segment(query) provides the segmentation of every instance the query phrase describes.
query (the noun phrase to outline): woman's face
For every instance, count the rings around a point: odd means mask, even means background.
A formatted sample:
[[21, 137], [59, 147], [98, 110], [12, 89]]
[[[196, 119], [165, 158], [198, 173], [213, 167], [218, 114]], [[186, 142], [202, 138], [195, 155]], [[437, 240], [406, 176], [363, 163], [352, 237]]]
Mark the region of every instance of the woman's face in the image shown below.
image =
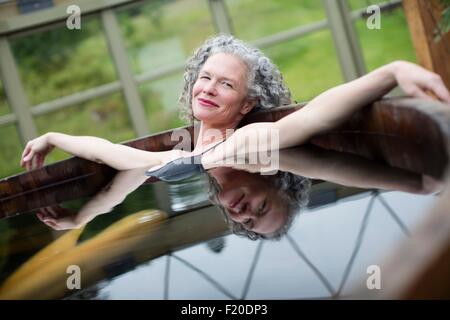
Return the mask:
[[234, 128], [239, 122], [253, 107], [255, 103], [247, 99], [247, 76], [248, 70], [244, 62], [239, 58], [233, 55], [224, 53], [218, 53], [209, 57], [201, 69], [198, 78], [193, 86], [192, 99], [192, 107], [194, 117], [212, 126]]
[[266, 178], [258, 174], [254, 174], [244, 171], [240, 171], [224, 167], [221, 167], [210, 170], [210, 172], [222, 188], [218, 195], [219, 204], [227, 209], [230, 218], [236, 222], [240, 223], [247, 229], [262, 234], [268, 234], [276, 231], [281, 228], [287, 219], [289, 205], [285, 199], [279, 193], [269, 182]]

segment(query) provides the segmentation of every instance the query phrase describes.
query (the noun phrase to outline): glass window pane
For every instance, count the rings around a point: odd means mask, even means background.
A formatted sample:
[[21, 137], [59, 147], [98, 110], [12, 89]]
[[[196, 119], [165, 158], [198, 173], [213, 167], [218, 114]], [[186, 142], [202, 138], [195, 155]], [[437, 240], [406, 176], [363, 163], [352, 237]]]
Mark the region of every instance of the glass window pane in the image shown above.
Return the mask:
[[293, 99], [299, 102], [309, 101], [315, 96], [332, 87], [343, 82], [340, 69], [333, 43], [330, 30], [323, 30], [304, 37], [286, 42], [264, 50], [269, 55], [273, 61], [280, 69], [287, 85], [291, 91]]
[[0, 80], [0, 116], [5, 115], [11, 113], [10, 107], [9, 107], [8, 103], [2, 82]]
[[192, 55], [194, 49], [203, 43], [205, 39], [213, 35], [215, 31], [206, 0], [160, 1], [150, 2], [140, 6], [118, 12], [117, 14], [134, 73], [139, 73], [172, 64], [185, 62], [186, 58]]
[[399, 7], [391, 11], [383, 11], [381, 14], [381, 29], [368, 29], [366, 23], [366, 19], [361, 19], [355, 22], [367, 69], [369, 71], [395, 60], [401, 59], [416, 62], [415, 52], [406, 19], [402, 7]]
[[41, 31], [33, 34], [11, 39], [11, 45], [19, 70], [24, 87], [31, 105], [37, 104], [88, 89], [96, 86], [114, 81], [116, 77], [114, 67], [111, 61], [99, 17], [94, 18], [83, 18], [81, 22], [81, 30], [69, 30], [63, 24], [51, 30]]
[[[55, 132], [61, 132], [73, 135], [85, 135], [101, 137], [115, 143], [121, 142], [135, 138], [135, 134], [130, 121], [127, 108], [121, 93], [116, 93], [109, 96], [95, 99], [51, 113], [39, 116], [35, 118], [36, 124], [39, 134], [43, 134], [50, 131]], [[46, 163], [47, 164], [70, 157], [70, 155], [58, 149], [52, 152], [47, 158]]]
[[143, 84], [139, 88], [146, 112], [149, 125], [152, 132], [157, 132], [187, 125], [179, 118], [180, 108], [180, 103], [178, 102], [178, 98], [182, 91], [183, 77], [183, 73], [177, 73], [174, 75], [168, 76], [158, 80]]
[[290, 29], [313, 22], [326, 19], [325, 14], [321, 1], [313, 0], [285, 0], [281, 1], [277, 0], [226, 0], [226, 4], [229, 12], [236, 35], [240, 38], [249, 41]]
[[[8, 125], [4, 126], [0, 126], [0, 137], [3, 137], [0, 140], [0, 147], [2, 151], [0, 154], [0, 178], [12, 175], [23, 171], [23, 168], [20, 167], [20, 159], [22, 152], [22, 145], [18, 131], [17, 125]], [[3, 138], [7, 136], [7, 139]]]

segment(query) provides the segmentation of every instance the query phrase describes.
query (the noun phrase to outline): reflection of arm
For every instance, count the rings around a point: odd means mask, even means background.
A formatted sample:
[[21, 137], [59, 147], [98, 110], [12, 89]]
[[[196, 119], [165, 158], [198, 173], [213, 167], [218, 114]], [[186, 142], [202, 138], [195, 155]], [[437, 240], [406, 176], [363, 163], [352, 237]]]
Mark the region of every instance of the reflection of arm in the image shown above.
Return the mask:
[[85, 224], [90, 221], [98, 215], [109, 212], [117, 205], [123, 202], [128, 194], [132, 192], [145, 182], [148, 177], [145, 174], [145, 169], [139, 168], [139, 169], [120, 171], [116, 174], [110, 183], [99, 192], [88, 202], [80, 209], [76, 216], [75, 220], [77, 225]]
[[314, 179], [318, 179], [332, 182], [343, 185], [369, 189], [372, 188], [386, 190], [394, 190], [415, 193], [426, 193], [423, 187], [422, 176], [416, 173], [405, 170], [382, 165], [364, 158], [349, 154], [325, 150], [309, 146], [298, 148], [293, 148], [280, 151], [280, 170], [289, 172]]
[[[333, 182], [342, 185], [370, 189], [394, 190], [414, 193], [427, 194], [436, 191], [436, 187], [439, 187], [439, 182], [430, 177], [421, 175], [413, 172], [380, 164], [375, 162], [355, 155], [322, 149], [309, 145], [305, 145], [299, 147], [279, 150], [279, 170], [310, 178]], [[226, 159], [233, 160], [230, 158], [222, 158], [213, 153], [211, 153], [202, 158], [202, 163], [205, 169], [211, 169], [215, 167], [227, 166], [239, 170], [243, 170], [254, 173], [259, 173], [267, 170], [267, 165], [262, 165], [261, 163], [249, 164], [236, 163], [231, 161], [227, 163]]]

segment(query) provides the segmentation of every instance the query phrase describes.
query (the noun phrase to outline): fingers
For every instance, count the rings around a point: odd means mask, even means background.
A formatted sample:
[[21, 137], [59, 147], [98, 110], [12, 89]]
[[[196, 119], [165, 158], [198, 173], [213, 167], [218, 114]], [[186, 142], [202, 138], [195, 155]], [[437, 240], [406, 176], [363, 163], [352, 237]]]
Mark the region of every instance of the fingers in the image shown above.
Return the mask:
[[54, 146], [50, 145], [46, 139], [46, 136], [44, 135], [28, 142], [22, 154], [20, 165], [27, 168], [28, 171], [35, 168], [39, 168], [43, 166], [46, 155], [52, 150]]
[[37, 168], [37, 166], [39, 155], [38, 153], [34, 153], [34, 156], [29, 160], [31, 161], [29, 161], [31, 165], [31, 169], [33, 169]]
[[25, 167], [27, 171], [38, 168], [42, 168], [44, 166], [45, 158], [45, 154], [44, 154], [40, 152], [34, 152], [34, 151], [30, 149], [25, 157], [22, 158], [20, 163], [21, 167]]
[[33, 158], [34, 152], [32, 147], [33, 145], [33, 141], [35, 140], [30, 140], [26, 145], [22, 154], [21, 160], [21, 164], [22, 168], [24, 166], [26, 161], [28, 161], [32, 156]]
[[59, 228], [57, 224], [54, 220], [48, 219], [41, 221], [44, 223], [48, 226], [56, 230], [59, 230]]
[[49, 216], [44, 207], [36, 215], [40, 221], [44, 223], [48, 226], [54, 228], [57, 226], [57, 223], [55, 219]]
[[444, 190], [446, 185], [445, 181], [439, 180], [427, 175], [422, 175], [422, 193], [425, 194], [435, 193]]
[[450, 103], [450, 93], [449, 91], [444, 84], [440, 76], [436, 75], [433, 79], [432, 81], [426, 83], [425, 86], [430, 90], [441, 100], [447, 103]]
[[58, 205], [52, 207], [53, 211], [57, 217], [61, 217], [72, 216], [74, 215], [74, 212], [68, 209], [62, 207]]
[[39, 154], [36, 154], [36, 168], [42, 168], [44, 164], [45, 159], [45, 155], [41, 153], [37, 153]]
[[36, 214], [37, 218], [42, 221], [45, 219], [45, 214], [41, 211], [37, 213]]
[[25, 167], [25, 169], [28, 171], [32, 170], [32, 165], [31, 161], [27, 160], [29, 161], [25, 161], [24, 163]]
[[40, 221], [55, 230], [61, 230], [65, 229], [61, 224], [59, 218], [58, 220], [57, 214], [53, 211], [52, 207], [44, 207], [46, 208], [41, 208], [39, 212], [36, 215]]
[[407, 93], [412, 96], [415, 97], [428, 100], [433, 100], [433, 98], [429, 95], [427, 94], [421, 89], [417, 86], [414, 86], [409, 89]]
[[39, 168], [42, 167], [43, 158], [41, 153], [37, 153], [35, 159], [36, 157], [35, 164], [36, 164], [35, 168]]
[[398, 83], [407, 95], [425, 99], [430, 99], [439, 100], [445, 103], [450, 103], [450, 93], [440, 75], [431, 71], [414, 64], [401, 62], [403, 63], [398, 64], [395, 73]]
[[25, 156], [23, 157], [21, 161], [21, 165], [22, 167], [27, 164], [30, 160], [31, 159], [34, 157], [34, 151], [30, 149], [32, 148], [30, 147], [27, 152]]
[[30, 147], [27, 152], [25, 156], [21, 159], [21, 163], [20, 164], [21, 166], [26, 168], [27, 171], [29, 171], [36, 168], [42, 167], [43, 160], [43, 155], [34, 151]]
[[38, 154], [34, 154], [36, 155], [30, 160], [31, 165], [31, 169], [35, 169], [37, 168]]
[[47, 209], [50, 215], [54, 218], [58, 218], [59, 216], [59, 215], [56, 211], [54, 207], [48, 207], [45, 209]]
[[26, 156], [28, 155], [31, 150], [31, 148], [29, 144], [28, 142], [22, 154], [21, 159], [21, 166], [23, 165], [23, 161]]
[[39, 218], [45, 219], [49, 218], [53, 218], [53, 217], [49, 212], [47, 207], [43, 207], [45, 208], [41, 208], [37, 214]]

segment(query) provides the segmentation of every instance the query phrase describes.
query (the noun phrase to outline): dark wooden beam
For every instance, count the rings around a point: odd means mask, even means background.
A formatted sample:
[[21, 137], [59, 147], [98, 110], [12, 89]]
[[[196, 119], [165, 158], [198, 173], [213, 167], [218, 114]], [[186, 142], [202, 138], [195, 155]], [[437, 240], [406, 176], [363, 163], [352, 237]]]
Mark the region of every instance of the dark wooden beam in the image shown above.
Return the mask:
[[448, 88], [450, 88], [450, 32], [446, 34], [441, 34], [441, 40], [437, 42], [435, 39], [439, 32], [438, 24], [441, 19], [441, 14], [443, 7], [439, 0], [403, 0], [404, 11], [407, 19], [418, 62], [422, 66], [439, 74]]

